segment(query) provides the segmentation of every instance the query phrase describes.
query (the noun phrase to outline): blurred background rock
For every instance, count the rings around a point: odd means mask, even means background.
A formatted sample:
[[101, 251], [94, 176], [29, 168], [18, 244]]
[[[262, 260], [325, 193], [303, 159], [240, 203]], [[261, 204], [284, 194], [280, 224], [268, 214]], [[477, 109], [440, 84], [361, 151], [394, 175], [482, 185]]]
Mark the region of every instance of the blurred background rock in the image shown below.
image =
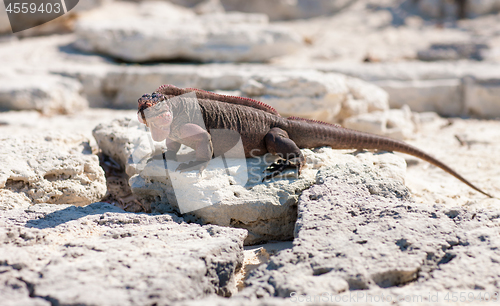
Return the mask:
[[[9, 305], [145, 305], [170, 305], [179, 300], [200, 299], [208, 295], [237, 295], [235, 273], [243, 263], [243, 244], [295, 238], [292, 250], [266, 256], [270, 264], [261, 266], [247, 281], [250, 289], [240, 293], [240, 305], [255, 304], [247, 297], [286, 296], [292, 291], [309, 294], [364, 289], [367, 294], [403, 294], [441, 290], [498, 290], [498, 240], [498, 199], [486, 199], [434, 167], [411, 157], [387, 153], [348, 153], [324, 148], [303, 151], [311, 166], [297, 179], [278, 180], [276, 184], [258, 184], [256, 189], [224, 187], [231, 195], [224, 205], [215, 205], [209, 213], [179, 216], [168, 214], [168, 203], [157, 203], [158, 195], [169, 189], [147, 176], [141, 179], [127, 160], [134, 146], [127, 125], [136, 115], [137, 99], [165, 83], [260, 99], [276, 108], [283, 115], [316, 119], [407, 141], [439, 158], [494, 195], [500, 194], [500, 0], [202, 0], [142, 1], [82, 0], [67, 15], [13, 35], [5, 9], [0, 3], [0, 207], [0, 264], [0, 294]], [[212, 224], [246, 228], [250, 235], [244, 230], [184, 223], [203, 219]], [[233, 305], [236, 298], [195, 303]], [[264, 262], [242, 268], [240, 286], [250, 270]], [[126, 213], [121, 208], [130, 212], [161, 212], [163, 216]], [[40, 16], [30, 15], [26, 22], [37, 26]], [[289, 302], [269, 297], [271, 305]]]

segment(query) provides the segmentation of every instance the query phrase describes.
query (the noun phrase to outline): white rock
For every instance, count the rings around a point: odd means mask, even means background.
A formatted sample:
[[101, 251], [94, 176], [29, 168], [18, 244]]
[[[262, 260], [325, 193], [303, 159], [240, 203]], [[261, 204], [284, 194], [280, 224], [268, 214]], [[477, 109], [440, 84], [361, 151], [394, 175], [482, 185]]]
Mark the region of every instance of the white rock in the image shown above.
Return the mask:
[[3, 187], [0, 191], [0, 211], [4, 210], [17, 209], [15, 208], [24, 209], [28, 207], [32, 204], [31, 198], [30, 200], [24, 193], [20, 193], [12, 191], [8, 189], [3, 189]]
[[37, 110], [44, 114], [73, 113], [81, 110], [87, 108], [88, 104], [87, 100], [81, 95], [82, 89], [81, 83], [73, 79], [54, 75], [33, 75], [5, 74], [0, 76], [0, 108], [12, 110]]
[[168, 177], [162, 160], [147, 165], [144, 171], [130, 179], [131, 190], [143, 201], [150, 202], [154, 199], [151, 205], [153, 212], [166, 212], [171, 211], [173, 207], [176, 211], [199, 207], [199, 209], [191, 211], [186, 216], [191, 215], [205, 223], [245, 228], [250, 232], [245, 244], [253, 244], [269, 240], [283, 240], [291, 237], [296, 212], [294, 207], [299, 194], [303, 190], [314, 184], [317, 171], [322, 168], [335, 165], [348, 168], [349, 163], [358, 163], [371, 166], [376, 173], [382, 167], [385, 175], [404, 181], [404, 176], [406, 164], [403, 159], [391, 154], [383, 154], [382, 158], [371, 153], [363, 153], [355, 156], [336, 152], [328, 148], [322, 148], [314, 152], [310, 150], [302, 150], [308, 161], [308, 167], [302, 171], [301, 176], [297, 179], [294, 174], [261, 183], [263, 169], [270, 163], [263, 158], [248, 159], [248, 173], [249, 181], [245, 184], [235, 184], [233, 179], [236, 169], [229, 166], [230, 177], [223, 170], [212, 165], [218, 161], [210, 162], [214, 170], [206, 169], [200, 177], [197, 171], [181, 174], [170, 171]]
[[135, 62], [158, 60], [185, 59], [204, 62], [238, 62], [242, 61], [253, 62], [266, 61], [274, 57], [294, 52], [301, 46], [301, 40], [298, 35], [283, 27], [272, 25], [256, 23], [248, 23], [246, 18], [230, 18], [229, 23], [220, 17], [208, 18], [206, 14], [204, 18], [193, 18], [180, 23], [173, 22], [166, 18], [157, 18], [131, 17], [125, 20], [84, 20], [78, 23], [76, 30], [79, 39], [75, 46], [82, 50], [104, 53], [120, 59]]
[[340, 111], [342, 102], [345, 100], [349, 92], [345, 82], [345, 77], [340, 75], [317, 73], [313, 71], [293, 71], [289, 72], [282, 72], [268, 73], [264, 76], [255, 76], [248, 82], [241, 87], [244, 94], [268, 104], [275, 108], [282, 116], [298, 116], [330, 122], [334, 121], [336, 116]]
[[[267, 14], [271, 20], [284, 20], [309, 18], [336, 13], [347, 7], [356, 1], [350, 0], [309, 0], [279, 1], [255, 0], [250, 1], [228, 0], [220, 0], [220, 2], [226, 11], [238, 11], [250, 13], [256, 13]], [[169, 0], [178, 5], [197, 8], [197, 7], [210, 1], [202, 0]], [[141, 0], [133, 0], [137, 1]]]
[[[421, 12], [431, 17], [435, 18], [439, 18], [448, 17], [457, 18], [459, 7], [455, 1], [437, 0], [418, 0], [418, 6]], [[476, 17], [482, 15], [494, 13], [498, 12], [500, 9], [500, 1], [496, 0], [468, 0], [465, 5], [466, 15], [468, 17]]]
[[343, 121], [343, 126], [347, 128], [353, 129], [403, 140], [404, 139], [412, 138], [415, 131], [415, 126], [410, 108], [406, 105], [400, 109], [394, 109], [363, 114], [351, 117]]
[[[82, 207], [63, 205], [37, 204], [25, 209], [10, 210], [0, 214], [0, 261], [3, 265], [0, 277], [0, 291], [3, 305], [51, 306], [47, 299], [68, 305], [121, 305], [125, 306], [140, 305], [172, 305], [183, 300], [197, 300], [213, 294], [228, 297], [237, 292], [235, 277], [243, 262], [243, 241], [246, 235], [245, 230], [208, 225], [188, 224], [174, 215], [157, 215], [128, 213], [110, 204], [101, 202]], [[36, 296], [29, 297], [30, 292]]]
[[343, 101], [340, 114], [338, 115], [338, 119], [342, 120], [352, 116], [379, 111], [387, 111], [389, 108], [389, 95], [385, 90], [376, 85], [367, 82], [357, 78], [347, 77], [345, 81], [349, 91], [349, 96]]
[[225, 10], [220, 1], [221, 0], [207, 0], [205, 1], [200, 3], [193, 8], [196, 13], [199, 14], [219, 13], [223, 13], [226, 11]]
[[[326, 147], [312, 151], [307, 149], [302, 150], [307, 160], [307, 165], [302, 171], [301, 175], [297, 180], [295, 171], [287, 171], [284, 175], [262, 183], [263, 171], [271, 162], [270, 156], [248, 159], [244, 161], [226, 160], [227, 167], [223, 167], [220, 158], [211, 160], [208, 167], [199, 176], [198, 171], [175, 172], [178, 163], [168, 161], [167, 166], [169, 171], [165, 171], [165, 164], [157, 147], [150, 146], [148, 132], [130, 127], [129, 120], [119, 120], [107, 125], [102, 124], [94, 129], [94, 134], [103, 152], [121, 162], [125, 161], [127, 165], [121, 164], [131, 176], [129, 183], [134, 194], [144, 203], [150, 204], [153, 212], [161, 213], [172, 212], [189, 212], [183, 216], [206, 223], [245, 228], [250, 231], [245, 243], [252, 244], [269, 240], [291, 239], [296, 215], [295, 206], [299, 193], [315, 183], [318, 170], [332, 166], [349, 167], [349, 164], [358, 164], [362, 167], [370, 167], [376, 176], [390, 177], [404, 183], [406, 164], [402, 158], [392, 154], [382, 154], [362, 153], [354, 155], [344, 154]], [[192, 153], [180, 150], [179, 162], [186, 162]], [[247, 173], [242, 173], [242, 165], [246, 166]]]
[[500, 117], [500, 78], [490, 79], [481, 79], [465, 78], [465, 108], [467, 113], [482, 118], [496, 118]]
[[21, 194], [16, 198], [25, 200], [24, 194], [33, 203], [72, 204], [81, 206], [95, 202], [101, 199], [106, 192], [106, 184], [103, 170], [99, 165], [98, 157], [91, 152], [88, 142], [84, 137], [77, 135], [70, 136], [50, 135], [44, 137], [39, 135], [14, 138], [3, 138], [0, 150], [0, 187]]
[[462, 98], [463, 89], [461, 79], [447, 79], [445, 80], [426, 80], [404, 81], [398, 81], [392, 80], [375, 82], [376, 84], [385, 90], [389, 95], [389, 104], [391, 108], [399, 108], [407, 104], [413, 111], [420, 112], [436, 112], [442, 115], [449, 116], [460, 116], [463, 112], [463, 103]]
[[329, 15], [340, 11], [354, 2], [353, 0], [306, 0], [284, 1], [252, 0], [254, 1], [224, 0], [220, 0], [226, 10], [232, 10], [248, 12], [254, 12], [266, 14], [273, 20], [282, 20], [297, 19], [310, 18], [323, 15]]
[[361, 80], [338, 74], [303, 70], [279, 70], [275, 72], [271, 71], [261, 76], [254, 76], [241, 87], [242, 92], [248, 96], [264, 102], [274, 107], [282, 116], [296, 116], [328, 122], [337, 122], [347, 117], [363, 113], [388, 109], [388, 95], [380, 88]]

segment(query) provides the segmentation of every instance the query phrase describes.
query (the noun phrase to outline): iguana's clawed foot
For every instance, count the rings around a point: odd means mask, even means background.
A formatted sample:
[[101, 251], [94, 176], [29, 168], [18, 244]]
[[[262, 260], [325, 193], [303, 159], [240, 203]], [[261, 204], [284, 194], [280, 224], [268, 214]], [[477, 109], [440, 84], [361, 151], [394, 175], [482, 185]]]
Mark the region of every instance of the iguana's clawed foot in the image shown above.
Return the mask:
[[262, 180], [263, 183], [266, 180], [271, 179], [276, 176], [282, 173], [284, 170], [289, 169], [297, 169], [299, 175], [300, 175], [301, 165], [299, 162], [292, 161], [290, 160], [280, 159], [268, 166], [264, 171], [265, 172], [271, 172], [271, 173], [265, 176]]
[[208, 161], [191, 161], [188, 163], [183, 163], [179, 164], [175, 171], [183, 172], [195, 170], [199, 170], [200, 173], [207, 167], [208, 163]]

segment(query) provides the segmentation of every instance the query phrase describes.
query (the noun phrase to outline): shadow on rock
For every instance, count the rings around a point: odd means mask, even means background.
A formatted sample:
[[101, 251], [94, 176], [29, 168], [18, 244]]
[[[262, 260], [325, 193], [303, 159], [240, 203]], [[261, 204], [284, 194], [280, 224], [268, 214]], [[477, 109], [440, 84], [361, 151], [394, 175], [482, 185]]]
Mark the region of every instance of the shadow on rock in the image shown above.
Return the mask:
[[61, 224], [81, 218], [90, 215], [96, 215], [103, 214], [108, 212], [134, 214], [126, 212], [122, 209], [105, 202], [96, 202], [84, 207], [80, 207], [72, 205], [55, 205], [47, 204], [35, 205], [29, 208], [26, 212], [40, 213], [44, 215], [44, 216], [34, 220], [30, 220], [26, 223], [26, 227], [42, 229], [55, 227]]

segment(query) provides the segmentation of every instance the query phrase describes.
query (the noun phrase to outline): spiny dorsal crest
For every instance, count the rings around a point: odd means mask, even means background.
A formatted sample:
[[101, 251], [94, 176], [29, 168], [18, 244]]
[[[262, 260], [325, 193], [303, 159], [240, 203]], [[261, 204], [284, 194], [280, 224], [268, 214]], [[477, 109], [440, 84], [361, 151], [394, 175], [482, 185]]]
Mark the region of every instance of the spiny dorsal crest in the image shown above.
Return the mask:
[[249, 98], [233, 96], [218, 94], [211, 92], [194, 88], [179, 88], [175, 86], [171, 85], [162, 85], [155, 91], [166, 95], [179, 95], [194, 91], [199, 99], [206, 99], [246, 106], [262, 110], [275, 115], [280, 116], [278, 112], [274, 108], [269, 105], [259, 101]]

